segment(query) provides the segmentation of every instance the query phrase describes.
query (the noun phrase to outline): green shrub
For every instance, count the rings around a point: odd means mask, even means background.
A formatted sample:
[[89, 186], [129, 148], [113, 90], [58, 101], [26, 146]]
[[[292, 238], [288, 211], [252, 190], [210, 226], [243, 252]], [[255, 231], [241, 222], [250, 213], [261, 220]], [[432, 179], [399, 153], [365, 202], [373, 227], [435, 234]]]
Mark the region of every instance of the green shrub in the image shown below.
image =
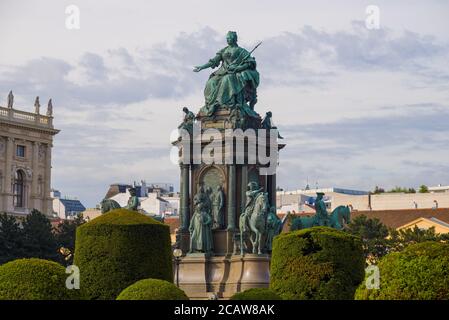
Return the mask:
[[70, 290], [66, 288], [65, 282], [69, 275], [65, 273], [65, 268], [56, 262], [34, 258], [29, 259], [20, 259], [9, 262], [0, 266], [0, 300], [67, 300], [77, 298], [78, 290], [74, 289]]
[[137, 281], [143, 279], [152, 278], [166, 280], [171, 282], [173, 277], [172, 268], [172, 256], [169, 226], [136, 212], [125, 209], [115, 209], [77, 228], [74, 264], [80, 268], [81, 280], [80, 284], [83, 295], [91, 299], [115, 299], [121, 291]]
[[266, 288], [253, 288], [237, 293], [233, 295], [230, 299], [231, 300], [282, 300], [280, 296], [277, 293], [270, 289]]
[[117, 298], [117, 300], [189, 300], [186, 294], [172, 283], [164, 280], [154, 279], [145, 279], [139, 281], [135, 283], [123, 290]]
[[449, 244], [430, 241], [410, 245], [401, 252], [395, 252], [388, 254], [381, 259], [378, 266], [380, 274], [380, 289], [367, 289], [364, 281], [359, 287], [356, 292], [356, 299], [363, 300], [367, 299], [372, 300], [430, 300], [449, 299]]
[[326, 227], [314, 227], [312, 228], [281, 234], [274, 239], [271, 264], [271, 271], [270, 288], [286, 300], [297, 299], [353, 299], [355, 290], [363, 279], [365, 262], [360, 239], [345, 232]]

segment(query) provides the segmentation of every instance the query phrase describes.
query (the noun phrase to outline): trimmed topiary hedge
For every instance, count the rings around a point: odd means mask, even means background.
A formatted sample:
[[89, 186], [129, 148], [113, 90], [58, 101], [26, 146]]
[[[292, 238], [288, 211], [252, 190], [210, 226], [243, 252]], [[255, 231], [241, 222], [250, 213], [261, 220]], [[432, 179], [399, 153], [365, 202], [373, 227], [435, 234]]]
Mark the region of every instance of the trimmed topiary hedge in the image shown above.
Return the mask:
[[172, 257], [169, 227], [151, 218], [139, 213], [125, 209], [115, 209], [77, 228], [74, 264], [80, 268], [80, 285], [83, 295], [90, 299], [115, 299], [122, 290], [139, 280], [148, 278], [163, 279], [171, 282], [173, 277], [172, 268]]
[[156, 279], [145, 279], [139, 281], [135, 283], [123, 290], [117, 298], [117, 300], [189, 300], [186, 294], [172, 283], [167, 281]]
[[365, 263], [362, 246], [360, 239], [345, 232], [326, 227], [315, 227], [281, 234], [274, 239], [270, 272], [271, 276], [269, 287], [286, 300], [297, 299], [353, 299], [355, 290], [363, 279]]
[[253, 288], [237, 293], [233, 295], [230, 299], [231, 300], [282, 300], [282, 299], [277, 293], [270, 289], [266, 288]]
[[380, 289], [367, 289], [364, 281], [357, 290], [355, 298], [359, 300], [432, 300], [449, 299], [449, 244], [430, 241], [411, 245], [407, 247], [401, 252], [396, 252], [388, 254], [381, 259], [378, 266], [380, 274]]
[[65, 282], [69, 275], [65, 273], [65, 268], [56, 262], [34, 258], [29, 259], [18, 259], [7, 263], [0, 266], [0, 300], [65, 300], [76, 299], [78, 296], [78, 290], [74, 289], [70, 290], [66, 288]]

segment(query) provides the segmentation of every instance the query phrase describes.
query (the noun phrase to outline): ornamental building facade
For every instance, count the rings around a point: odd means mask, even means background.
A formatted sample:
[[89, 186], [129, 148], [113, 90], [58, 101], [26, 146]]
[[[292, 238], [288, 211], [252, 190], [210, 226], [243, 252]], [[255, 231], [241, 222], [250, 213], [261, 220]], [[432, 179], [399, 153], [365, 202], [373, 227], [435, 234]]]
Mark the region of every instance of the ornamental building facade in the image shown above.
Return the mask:
[[14, 107], [14, 98], [11, 91], [8, 97], [7, 106], [0, 106], [0, 211], [19, 216], [28, 214], [34, 208], [48, 215], [53, 214], [51, 192], [51, 154], [53, 143], [53, 137], [60, 131], [53, 127], [52, 103], [50, 98], [45, 115], [40, 113], [40, 104], [38, 96], [36, 100], [34, 113], [19, 110]]

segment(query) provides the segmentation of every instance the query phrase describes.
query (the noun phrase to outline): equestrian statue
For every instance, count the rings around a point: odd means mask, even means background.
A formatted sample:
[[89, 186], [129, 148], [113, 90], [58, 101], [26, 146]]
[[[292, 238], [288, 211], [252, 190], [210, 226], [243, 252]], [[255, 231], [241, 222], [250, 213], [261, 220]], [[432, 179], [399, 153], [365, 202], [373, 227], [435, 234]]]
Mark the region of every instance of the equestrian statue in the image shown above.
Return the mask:
[[334, 228], [340, 230], [344, 228], [344, 226], [350, 222], [350, 211], [349, 206], [339, 206], [333, 210], [330, 216], [327, 211], [325, 203], [323, 197], [325, 193], [317, 192], [317, 197], [315, 203], [315, 207], [316, 215], [309, 217], [297, 217], [293, 219], [291, 227], [291, 231], [318, 226], [326, 226]]
[[259, 188], [258, 182], [249, 182], [246, 194], [246, 203], [244, 211], [239, 218], [240, 240], [240, 248], [242, 256], [247, 249], [245, 239], [249, 238], [252, 246], [252, 254], [262, 254], [271, 251], [273, 238], [281, 232], [287, 216], [285, 216], [282, 220], [277, 217], [275, 207], [270, 207], [267, 193], [263, 192], [263, 188]]

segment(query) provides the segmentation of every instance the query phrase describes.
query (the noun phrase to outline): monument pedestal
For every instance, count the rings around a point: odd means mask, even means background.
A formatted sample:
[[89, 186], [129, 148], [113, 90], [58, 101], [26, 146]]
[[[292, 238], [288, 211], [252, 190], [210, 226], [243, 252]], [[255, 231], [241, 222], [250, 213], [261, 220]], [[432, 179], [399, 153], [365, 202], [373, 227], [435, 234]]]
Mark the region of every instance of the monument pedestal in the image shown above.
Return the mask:
[[[259, 206], [268, 212], [259, 212], [261, 216], [267, 217], [272, 207], [276, 208], [276, 182], [275, 171], [269, 175], [266, 169], [272, 165], [276, 168], [278, 152], [286, 145], [271, 139], [267, 133], [271, 126], [269, 118], [264, 122], [258, 113], [253, 110], [255, 100], [248, 100], [246, 95], [244, 105], [218, 106], [210, 117], [200, 111], [196, 116], [186, 108], [182, 109], [186, 115], [181, 126], [180, 138], [171, 143], [179, 149], [180, 177], [180, 217], [181, 225], [177, 247], [188, 253], [191, 247], [189, 229], [202, 232], [192, 233], [195, 243], [193, 247], [199, 251], [207, 251], [212, 241], [213, 255], [190, 254], [180, 259], [178, 272], [179, 278], [175, 280], [191, 299], [209, 299], [214, 293], [220, 298], [228, 298], [237, 292], [253, 288], [269, 286], [270, 255], [240, 254], [240, 217], [248, 208], [248, 192], [252, 192], [252, 196], [262, 196], [265, 205]], [[225, 230], [212, 230], [212, 240], [209, 231], [201, 230], [204, 226], [211, 227], [206, 215], [209, 214]], [[247, 236], [243, 236], [248, 251], [253, 252]], [[263, 242], [258, 251], [263, 252], [265, 246]], [[262, 233], [261, 239], [266, 239], [263, 230], [257, 230]], [[211, 136], [214, 142], [211, 146]], [[271, 162], [267, 163], [267, 156]]]
[[179, 283], [179, 287], [192, 299], [209, 298], [204, 294], [207, 292], [206, 273], [207, 257], [203, 254], [196, 254], [183, 257], [180, 261], [178, 267], [179, 269], [177, 273], [180, 278], [174, 281]]
[[252, 288], [267, 288], [269, 285], [270, 273], [269, 275], [270, 261], [270, 255], [245, 254], [244, 256], [238, 255], [214, 256], [209, 257], [201, 254], [194, 254], [185, 256], [181, 259], [179, 267], [179, 287], [192, 299], [209, 299], [212, 294], [216, 294], [220, 298], [229, 299], [233, 294]]

